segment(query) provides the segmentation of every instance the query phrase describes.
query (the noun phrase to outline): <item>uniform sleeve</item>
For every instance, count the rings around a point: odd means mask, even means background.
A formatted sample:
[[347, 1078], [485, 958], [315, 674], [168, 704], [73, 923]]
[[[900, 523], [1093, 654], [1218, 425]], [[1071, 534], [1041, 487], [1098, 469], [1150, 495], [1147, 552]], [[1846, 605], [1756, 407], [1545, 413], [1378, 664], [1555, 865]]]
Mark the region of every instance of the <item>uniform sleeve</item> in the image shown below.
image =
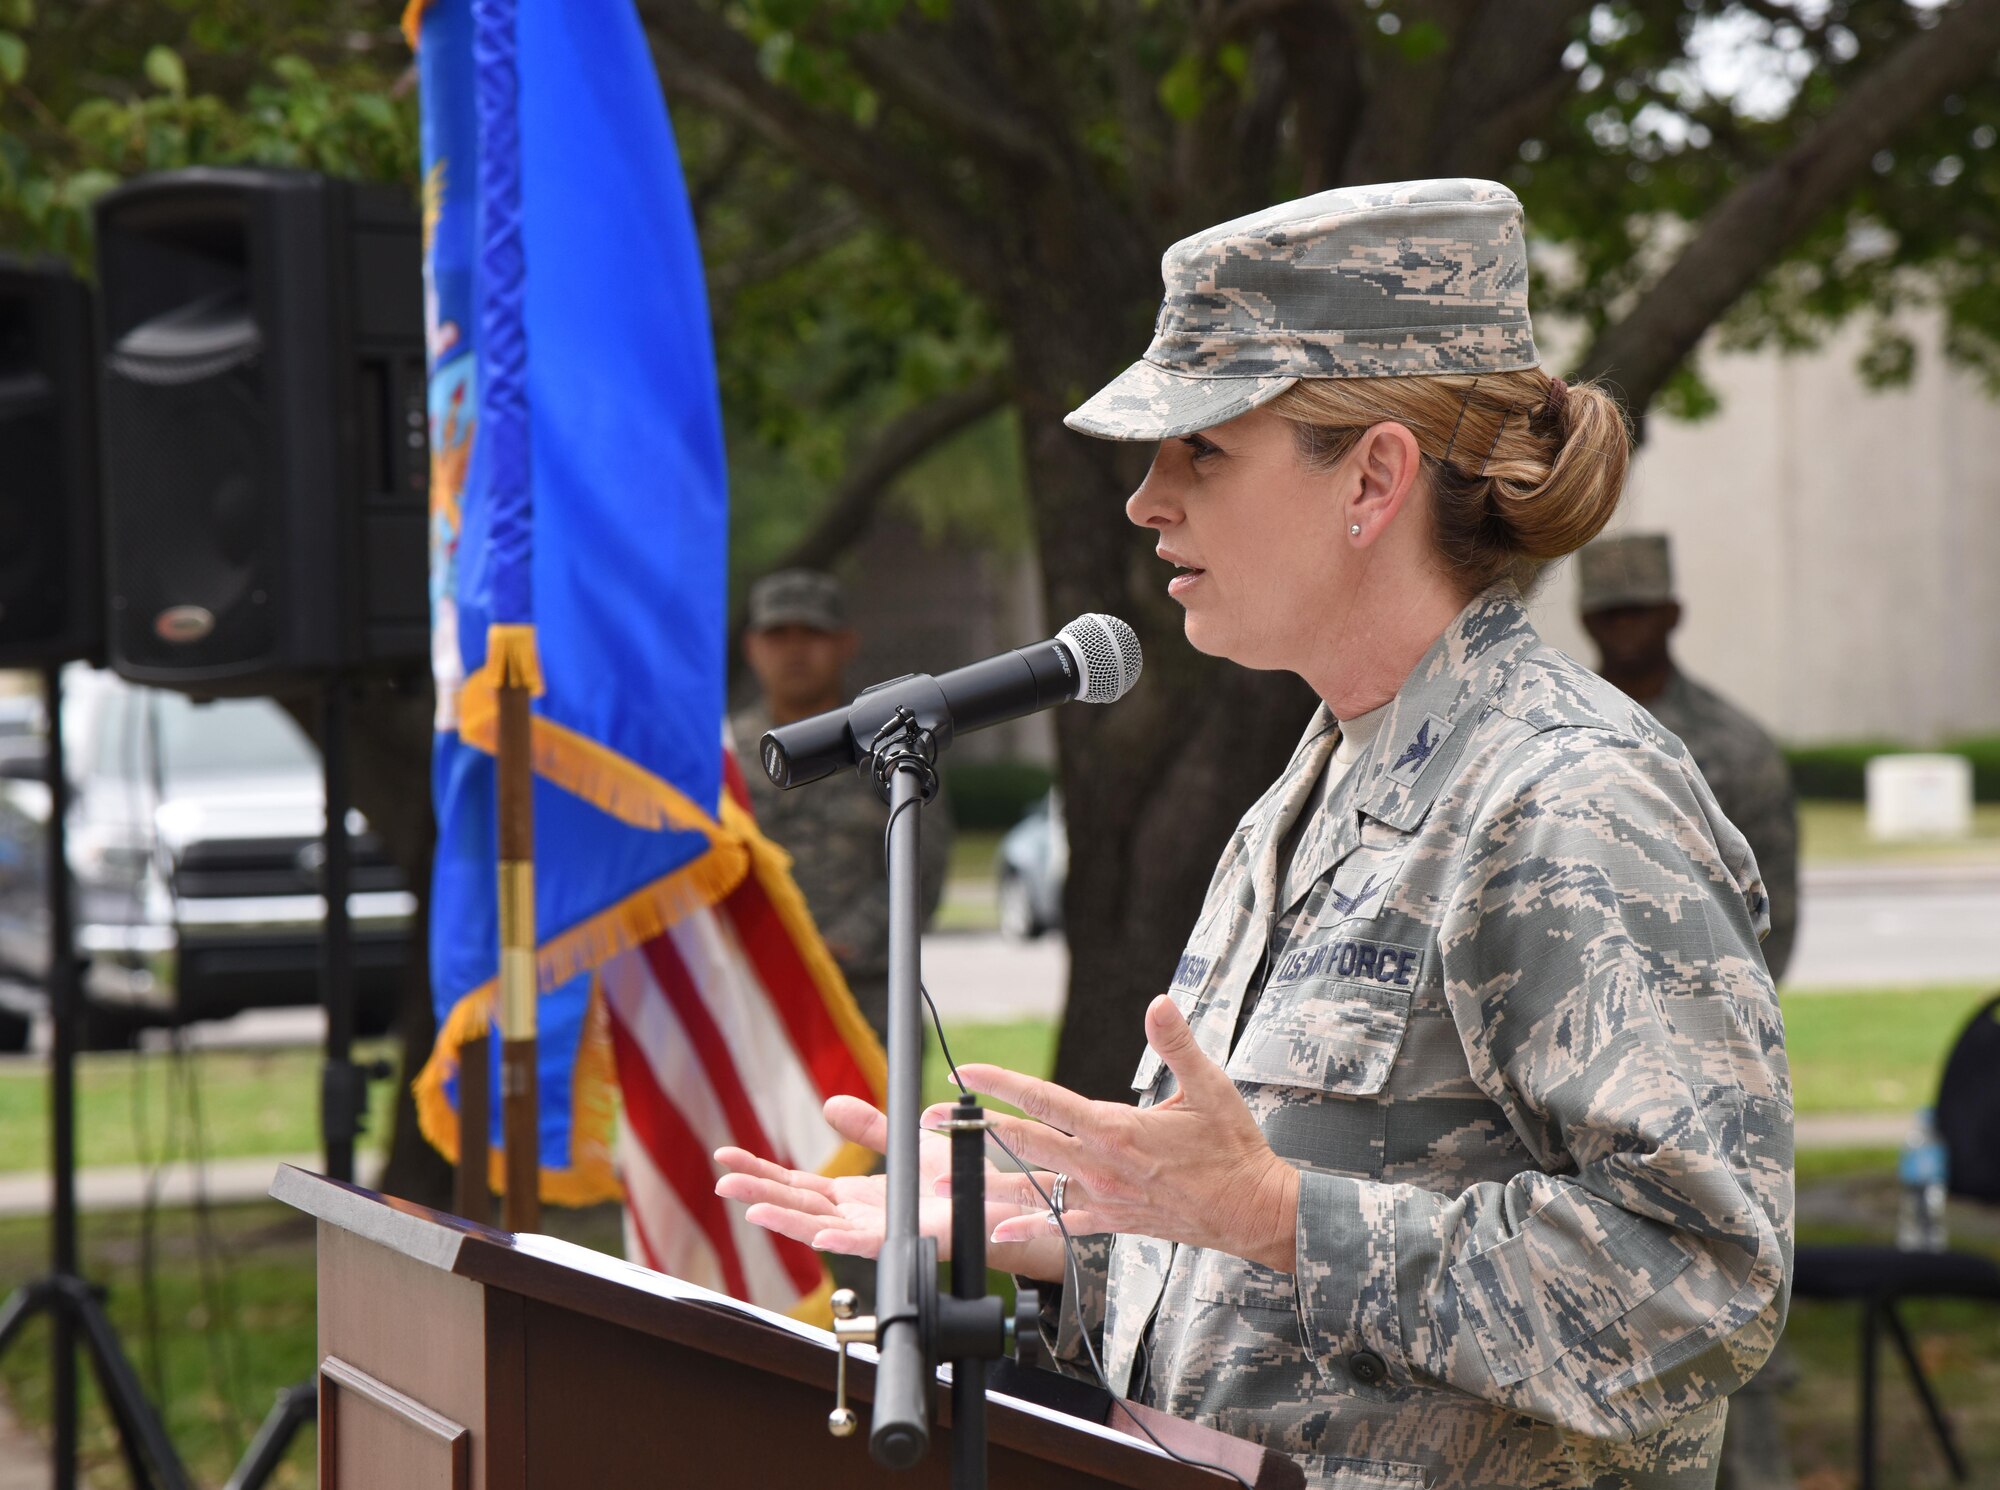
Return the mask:
[[1017, 1275], [1016, 1286], [1038, 1289], [1040, 1304], [1039, 1320], [1044, 1351], [1055, 1371], [1095, 1382], [1097, 1378], [1084, 1343], [1102, 1355], [1102, 1336], [1106, 1316], [1111, 1236], [1107, 1234], [1074, 1238], [1074, 1270], [1065, 1267], [1065, 1282], [1058, 1284]]
[[1622, 1442], [1654, 1432], [1752, 1376], [1775, 1342], [1789, 1292], [1792, 1206], [1790, 1093], [1775, 995], [1756, 951], [1752, 917], [1677, 763], [1643, 744], [1591, 730], [1564, 729], [1534, 737], [1503, 767], [1475, 821], [1439, 932], [1444, 988], [1476, 1081], [1501, 1108], [1538, 1167], [1455, 1194], [1314, 1174], [1301, 1176], [1297, 1292], [1308, 1344], [1325, 1372], [1363, 1381], [1380, 1370], [1352, 1366], [1363, 1350], [1379, 1355], [1389, 1381], [1442, 1383], [1590, 1437]]
[[1765, 739], [1750, 778], [1755, 807], [1745, 811], [1745, 819], [1738, 822], [1756, 859], [1770, 902], [1770, 929], [1761, 945], [1773, 983], [1783, 980], [1795, 940], [1798, 917], [1798, 828], [1796, 804], [1789, 768], [1775, 744]]

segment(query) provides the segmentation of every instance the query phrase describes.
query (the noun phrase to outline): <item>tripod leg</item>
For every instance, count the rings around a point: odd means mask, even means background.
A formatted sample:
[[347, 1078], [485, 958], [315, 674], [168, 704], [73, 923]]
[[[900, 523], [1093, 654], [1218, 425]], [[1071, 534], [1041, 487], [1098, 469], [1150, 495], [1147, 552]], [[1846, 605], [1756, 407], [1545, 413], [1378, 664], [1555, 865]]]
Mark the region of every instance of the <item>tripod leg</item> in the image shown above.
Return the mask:
[[47, 1280], [37, 1280], [20, 1287], [0, 1310], [0, 1356], [4, 1354], [34, 1315], [45, 1312], [50, 1316], [52, 1356], [52, 1418], [51, 1481], [56, 1490], [75, 1490], [78, 1409], [74, 1335], [62, 1305], [61, 1293]]
[[1906, 1330], [1892, 1303], [1885, 1306], [1884, 1315], [1891, 1336], [1903, 1360], [1955, 1479], [1962, 1483], [1967, 1479], [1967, 1470], [1952, 1435], [1948, 1422], [1920, 1365]]
[[316, 1380], [290, 1386], [279, 1393], [273, 1409], [265, 1418], [242, 1461], [225, 1485], [224, 1490], [261, 1490], [284, 1457], [299, 1429], [317, 1418], [318, 1389]]
[[15, 1291], [0, 1309], [0, 1355], [4, 1355], [18, 1333], [35, 1314], [51, 1306], [49, 1286], [45, 1280], [37, 1280], [26, 1284]]
[[1864, 1302], [1860, 1368], [1861, 1412], [1859, 1452], [1861, 1461], [1860, 1490], [1876, 1490], [1876, 1444], [1877, 1374], [1880, 1303], [1871, 1298]]
[[191, 1485], [168, 1436], [121, 1347], [112, 1326], [86, 1285], [77, 1279], [65, 1287], [66, 1303], [81, 1325], [106, 1402], [117, 1424], [135, 1484], [143, 1490], [191, 1490]]

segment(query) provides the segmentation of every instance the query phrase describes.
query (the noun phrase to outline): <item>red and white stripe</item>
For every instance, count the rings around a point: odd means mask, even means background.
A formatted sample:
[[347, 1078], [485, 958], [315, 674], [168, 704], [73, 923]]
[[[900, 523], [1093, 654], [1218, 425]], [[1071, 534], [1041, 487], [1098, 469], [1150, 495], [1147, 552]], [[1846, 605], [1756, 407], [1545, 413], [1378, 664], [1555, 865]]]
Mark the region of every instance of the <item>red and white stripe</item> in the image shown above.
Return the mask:
[[[619, 1165], [627, 1193], [627, 1254], [660, 1271], [782, 1312], [818, 1289], [824, 1275], [816, 1253], [745, 1222], [742, 1210], [715, 1197], [714, 1149], [734, 1144], [793, 1168], [822, 1171], [842, 1145], [820, 1115], [825, 1098], [841, 1092], [870, 1097], [870, 1082], [827, 1008], [826, 997], [753, 867], [740, 886], [718, 905], [683, 917], [667, 933], [606, 963], [600, 968], [624, 1110]], [[732, 752], [725, 750], [726, 790], [748, 810]]]

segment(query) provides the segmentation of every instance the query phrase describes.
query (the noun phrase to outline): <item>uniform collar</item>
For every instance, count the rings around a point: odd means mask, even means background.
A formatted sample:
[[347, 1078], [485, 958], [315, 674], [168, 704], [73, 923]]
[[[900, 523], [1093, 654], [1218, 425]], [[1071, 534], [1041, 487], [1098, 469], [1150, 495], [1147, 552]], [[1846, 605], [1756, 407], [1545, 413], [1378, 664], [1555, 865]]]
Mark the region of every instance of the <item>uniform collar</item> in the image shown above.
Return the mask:
[[[1541, 644], [1512, 588], [1494, 588], [1469, 603], [1416, 665], [1390, 704], [1374, 740], [1349, 771], [1321, 814], [1303, 830], [1292, 882], [1313, 884], [1347, 857], [1361, 842], [1361, 818], [1365, 816], [1407, 832], [1419, 826], [1439, 792], [1456, 774], [1456, 764], [1476, 722], [1521, 657]], [[1275, 848], [1306, 804], [1312, 784], [1331, 753], [1338, 725], [1323, 704], [1309, 725], [1286, 773], [1267, 800], [1269, 829], [1254, 851], [1262, 903], [1282, 912], [1275, 876]]]
[[1426, 653], [1402, 685], [1369, 752], [1354, 766], [1352, 803], [1364, 814], [1406, 831], [1419, 824], [1443, 785], [1454, 777], [1454, 766], [1475, 723], [1522, 657], [1542, 644], [1518, 595], [1511, 586], [1497, 586], [1482, 593], [1465, 607]]

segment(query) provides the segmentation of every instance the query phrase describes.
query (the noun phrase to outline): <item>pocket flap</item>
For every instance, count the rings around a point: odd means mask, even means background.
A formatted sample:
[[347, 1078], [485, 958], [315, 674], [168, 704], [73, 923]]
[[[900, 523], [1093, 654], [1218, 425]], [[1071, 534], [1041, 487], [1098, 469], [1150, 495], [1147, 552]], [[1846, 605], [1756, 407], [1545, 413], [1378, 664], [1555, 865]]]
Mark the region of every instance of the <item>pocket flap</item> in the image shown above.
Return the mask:
[[1506, 1387], [1548, 1369], [1567, 1353], [1653, 1296], [1689, 1265], [1691, 1258], [1659, 1225], [1570, 1187], [1528, 1216], [1514, 1235], [1451, 1267], [1449, 1274], [1496, 1385]]
[[1379, 1093], [1385, 1086], [1407, 1030], [1413, 990], [1399, 986], [1334, 979], [1301, 982], [1266, 992], [1225, 1067], [1228, 1075], [1239, 1081], [1298, 1087], [1357, 1096]]

